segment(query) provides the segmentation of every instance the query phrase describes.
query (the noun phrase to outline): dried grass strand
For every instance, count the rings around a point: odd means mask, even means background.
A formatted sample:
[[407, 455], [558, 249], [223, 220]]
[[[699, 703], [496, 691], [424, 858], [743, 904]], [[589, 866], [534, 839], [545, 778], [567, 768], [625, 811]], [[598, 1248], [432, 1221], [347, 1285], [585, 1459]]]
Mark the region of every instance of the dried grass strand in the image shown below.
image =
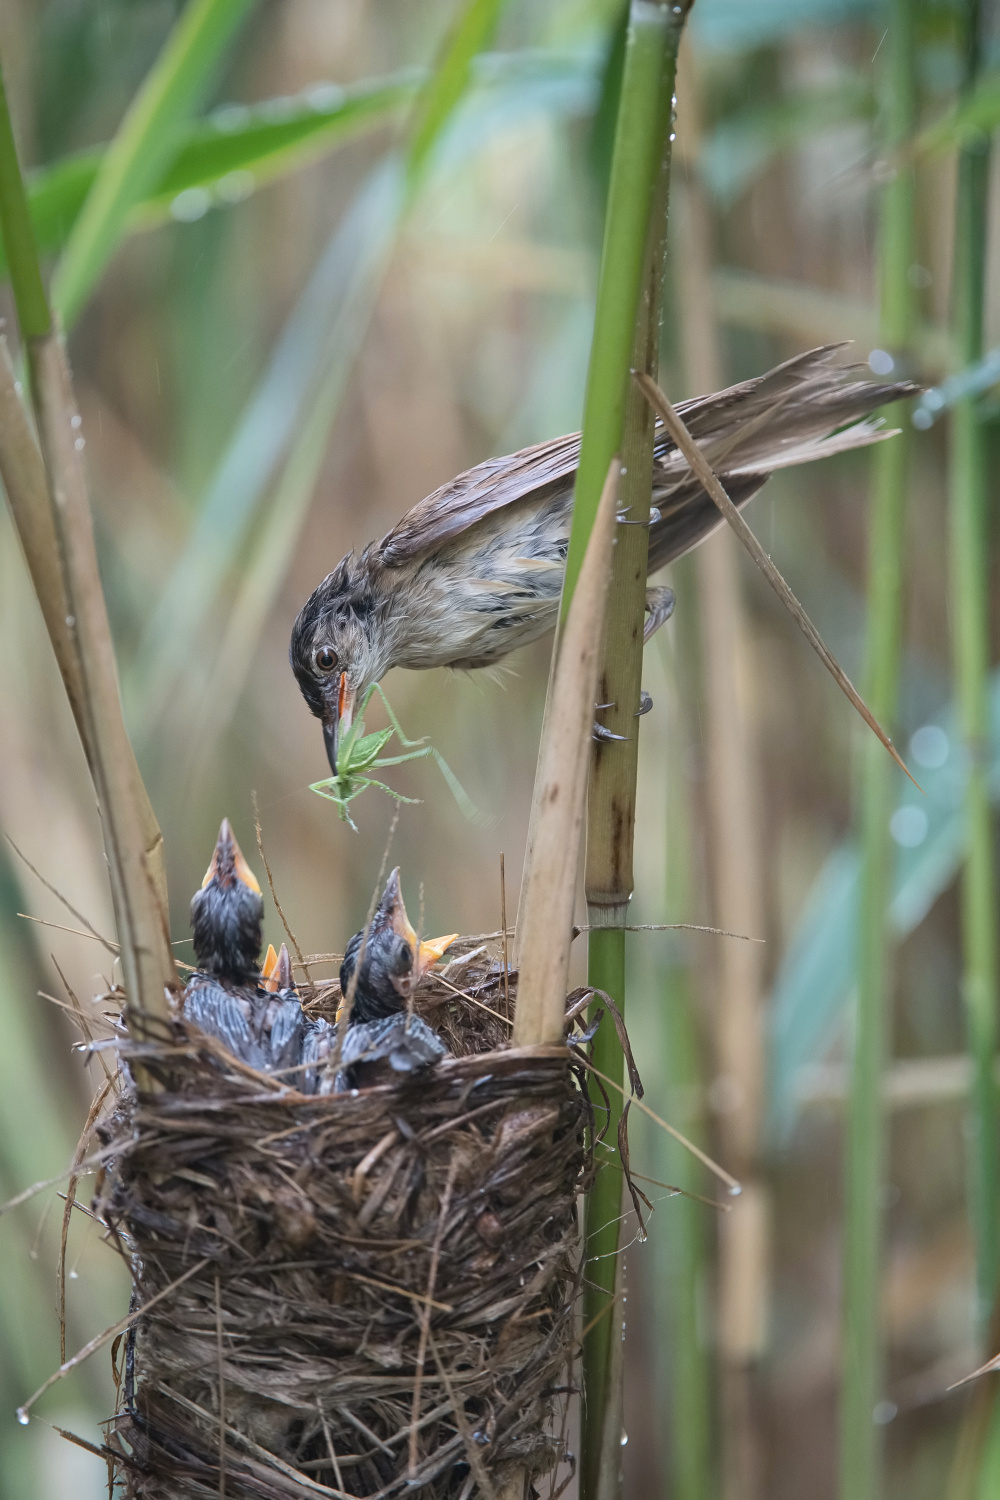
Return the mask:
[[264, 847], [257, 792], [252, 789], [251, 796], [256, 842], [265, 870], [271, 895], [290, 944], [295, 953], [298, 964], [304, 972], [308, 984], [312, 983], [309, 967], [296, 937], [287, 919], [277, 894], [271, 870]]
[[41, 873], [32, 863], [9, 835], [5, 833], [5, 837], [17, 856], [28, 869], [40, 882], [86, 930], [89, 935], [100, 943], [116, 957], [119, 952], [119, 945], [108, 939], [96, 929], [90, 921], [50, 882]]
[[421, 1316], [420, 1339], [414, 1383], [409, 1452], [409, 1464], [411, 1481], [416, 1471], [418, 1451], [418, 1436], [416, 1424], [419, 1413], [419, 1406], [430, 1323], [430, 1304], [435, 1287], [440, 1258], [441, 1244], [458, 1166], [458, 1159], [453, 1156], [449, 1169], [443, 1196], [431, 1255], [424, 1309]]
[[[660, 1117], [637, 1096], [634, 1100], [637, 1107], [674, 1138], [725, 1184], [735, 1197], [743, 1190], [739, 1181], [718, 1164], [706, 1153], [681, 1132]], [[599, 1070], [587, 1058], [580, 1056], [580, 1062], [606, 1085], [625, 1096], [625, 1090], [611, 1078]]]
[[137, 1318], [147, 1313], [154, 1304], [163, 1300], [186, 1281], [206, 1268], [210, 1259], [204, 1258], [164, 1288], [147, 1304], [129, 1314], [84, 1345], [70, 1360], [62, 1362], [59, 1367], [33, 1394], [18, 1410], [18, 1417], [26, 1416], [37, 1400], [52, 1386], [81, 1364], [111, 1339], [131, 1326]]
[[76, 1167], [83, 1160], [93, 1127], [107, 1098], [112, 1091], [114, 1080], [113, 1076], [108, 1076], [93, 1101], [74, 1153], [72, 1172], [67, 1186], [61, 1230], [60, 1247], [57, 1265], [57, 1291], [60, 1334], [60, 1362], [64, 1363], [66, 1359], [66, 1318], [65, 1269], [69, 1229], [79, 1176]]

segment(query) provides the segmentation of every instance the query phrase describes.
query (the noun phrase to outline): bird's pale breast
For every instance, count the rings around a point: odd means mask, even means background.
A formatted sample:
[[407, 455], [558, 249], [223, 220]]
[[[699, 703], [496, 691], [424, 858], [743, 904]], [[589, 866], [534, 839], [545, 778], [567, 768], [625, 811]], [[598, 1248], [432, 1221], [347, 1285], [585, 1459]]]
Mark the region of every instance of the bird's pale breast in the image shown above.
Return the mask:
[[398, 645], [393, 664], [416, 669], [445, 665], [466, 668], [494, 665], [514, 650], [542, 636], [554, 626], [562, 583], [571, 517], [572, 489], [568, 486], [553, 495], [541, 509], [532, 498], [480, 522], [459, 539], [415, 563], [398, 570], [400, 604]]

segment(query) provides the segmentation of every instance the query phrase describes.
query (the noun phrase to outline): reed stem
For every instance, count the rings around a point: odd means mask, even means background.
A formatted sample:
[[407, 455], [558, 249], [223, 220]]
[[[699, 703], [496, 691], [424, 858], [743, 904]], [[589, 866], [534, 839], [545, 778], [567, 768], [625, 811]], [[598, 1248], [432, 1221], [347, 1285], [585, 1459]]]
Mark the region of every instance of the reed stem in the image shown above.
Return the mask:
[[[997, 892], [993, 845], [993, 822], [988, 792], [989, 736], [988, 672], [989, 658], [985, 441], [974, 397], [957, 402], [952, 417], [949, 457], [949, 503], [954, 667], [961, 729], [968, 765], [966, 792], [967, 854], [961, 889], [963, 948], [962, 988], [973, 1072], [969, 1119], [969, 1201], [976, 1256], [978, 1327], [983, 1334], [997, 1287], [1000, 1220], [997, 1145], [997, 1103], [993, 1069], [997, 1043]], [[959, 152], [955, 229], [953, 329], [957, 362], [961, 368], [982, 358], [987, 235], [988, 145], [986, 139]], [[965, 89], [973, 87], [979, 67], [980, 0], [967, 0], [964, 10], [966, 54]]]
[[[712, 1210], [689, 1198], [679, 1197], [662, 1206], [665, 1221], [652, 1236], [656, 1273], [653, 1307], [666, 1380], [656, 1393], [669, 1422], [669, 1492], [674, 1500], [713, 1500], [717, 1493], [717, 1456], [720, 1445], [714, 1426], [710, 1360], [699, 1325], [700, 1306], [706, 1290], [710, 1236], [714, 1227]], [[672, 736], [667, 755], [667, 806], [665, 846], [669, 851], [665, 879], [667, 921], [690, 921], [696, 911], [692, 843], [690, 758], [693, 726], [697, 723], [696, 661], [698, 654], [695, 559], [682, 559], [674, 574], [678, 603], [667, 717], [679, 727]], [[707, 1083], [698, 1024], [697, 993], [700, 966], [693, 965], [688, 944], [672, 946], [663, 969], [657, 1023], [669, 1118], [699, 1145], [706, 1147], [704, 1101]], [[660, 1133], [655, 1140], [657, 1175], [691, 1193], [702, 1187], [699, 1165], [688, 1151]]]
[[[763, 948], [758, 944], [722, 942], [713, 949], [706, 976], [710, 987], [704, 998], [712, 1020], [714, 1077], [731, 1102], [717, 1117], [718, 1146], [726, 1166], [740, 1178], [744, 1192], [719, 1222], [716, 1297], [717, 1356], [719, 1366], [721, 1485], [722, 1500], [756, 1500], [761, 1488], [760, 1440], [754, 1416], [754, 1370], [766, 1343], [769, 1300], [769, 1205], [758, 1162], [766, 1075], [761, 987]], [[736, 539], [728, 526], [721, 528], [694, 552], [701, 645], [701, 697], [706, 751], [705, 791], [713, 920], [723, 928], [756, 935], [764, 931], [762, 857], [756, 817], [759, 803], [753, 739], [742, 692], [747, 636]], [[724, 386], [723, 360], [710, 286], [714, 241], [711, 205], [694, 169], [684, 176], [678, 208], [680, 262], [677, 273], [685, 370], [691, 395]], [[680, 114], [691, 125], [689, 141], [681, 134], [693, 161], [697, 147], [700, 106], [695, 68], [685, 75]]]
[[[993, 1354], [1000, 1317], [998, 1294], [998, 1215], [997, 1104], [994, 1064], [997, 1042], [998, 965], [995, 920], [997, 897], [992, 818], [988, 794], [989, 736], [988, 674], [989, 654], [987, 483], [984, 434], [973, 397], [958, 402], [952, 416], [949, 456], [949, 505], [954, 666], [960, 724], [967, 761], [966, 803], [967, 851], [961, 886], [963, 953], [962, 990], [973, 1073], [969, 1110], [968, 1206], [976, 1254], [977, 1321], [983, 1352]], [[952, 321], [956, 360], [960, 369], [982, 358], [986, 267], [989, 146], [985, 138], [960, 150], [958, 162]], [[1000, 1485], [1000, 1381], [990, 1375], [980, 1382], [961, 1427], [948, 1489], [948, 1500], [985, 1500]], [[981, 17], [979, 0], [968, 0], [964, 8], [965, 92], [973, 90], [981, 61]]]
[[[890, 1015], [892, 942], [887, 920], [892, 864], [889, 822], [898, 779], [877, 742], [867, 737], [862, 750], [860, 813], [862, 860], [860, 891], [857, 1012], [847, 1145], [844, 1262], [844, 1342], [840, 1421], [840, 1494], [843, 1500], [876, 1500], [881, 1488], [881, 1447], [873, 1414], [880, 1396], [883, 1346], [880, 1333], [881, 1199], [884, 1177], [885, 1144], [880, 1093]], [[897, 710], [901, 643], [905, 499], [909, 471], [910, 429], [905, 414], [888, 410], [886, 417], [901, 423], [904, 433], [875, 452], [869, 546], [867, 700], [878, 720], [891, 728]], [[903, 167], [887, 185], [883, 193], [880, 241], [880, 291], [882, 335], [886, 348], [895, 355], [909, 347], [914, 321], [910, 269], [913, 262], [914, 183], [912, 171]], [[910, 136], [915, 120], [915, 17], [911, 0], [892, 0], [887, 38], [883, 97], [884, 145], [889, 150]]]
[[[599, 714], [604, 727], [626, 738], [614, 743], [598, 742], [592, 765], [588, 812], [586, 886], [590, 924], [589, 981], [625, 1007], [625, 921], [633, 886], [632, 857], [649, 516], [655, 419], [628, 377], [631, 367], [655, 373], [657, 368], [677, 52], [688, 7], [633, 2], [630, 12], [605, 224], [605, 229], [563, 609], [567, 609], [606, 466], [618, 452], [623, 460], [619, 508], [630, 524], [618, 528], [598, 701], [612, 706]], [[620, 1408], [621, 1392], [611, 1374], [613, 1349], [621, 1334], [618, 1315], [605, 1309], [614, 1293], [621, 1199], [621, 1174], [607, 1169], [599, 1171], [588, 1199], [586, 1220], [588, 1260], [584, 1320], [592, 1328], [584, 1344], [585, 1411], [581, 1492], [586, 1500], [611, 1500], [621, 1488], [620, 1454], [609, 1438], [609, 1418]], [[613, 1079], [623, 1077], [622, 1053], [610, 1026], [595, 1039], [595, 1064]], [[612, 1102], [608, 1139], [615, 1141], [621, 1104]]]
[[168, 991], [178, 983], [170, 945], [160, 835], [137, 768], [122, 717], [113, 647], [98, 567], [81, 450], [83, 446], [68, 365], [46, 302], [5, 93], [0, 79], [0, 231], [8, 259], [28, 365], [38, 437], [31, 432], [5, 352], [0, 362], [0, 469], [83, 743], [100, 811], [131, 1023], [141, 1032], [152, 1016], [164, 1020], [169, 1014]]
[[39, 266], [24, 184], [19, 168], [16, 146], [3, 78], [0, 72], [0, 229], [20, 330], [25, 339], [47, 335], [51, 328], [51, 318]]

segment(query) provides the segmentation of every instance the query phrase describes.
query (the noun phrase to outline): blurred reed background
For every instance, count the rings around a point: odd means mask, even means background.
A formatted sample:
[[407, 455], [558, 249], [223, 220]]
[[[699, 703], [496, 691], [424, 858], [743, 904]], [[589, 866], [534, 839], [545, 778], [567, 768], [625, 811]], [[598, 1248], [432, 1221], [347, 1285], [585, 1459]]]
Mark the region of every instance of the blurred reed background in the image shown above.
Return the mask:
[[[129, 234], [94, 287], [60, 280], [128, 721], [166, 842], [176, 940], [224, 813], [253, 852], [252, 790], [280, 899], [306, 952], [336, 951], [363, 921], [394, 811], [376, 790], [354, 804], [359, 836], [306, 788], [326, 772], [322, 741], [287, 668], [288, 631], [300, 602], [345, 551], [380, 535], [413, 501], [475, 461], [580, 425], [624, 14], [617, 0], [510, 0], [400, 206], [387, 167], [413, 91], [458, 10], [452, 0], [268, 0], [249, 11], [196, 119], [129, 220]], [[945, 391], [913, 437], [905, 496], [904, 595], [896, 736], [926, 794], [886, 777], [890, 944], [884, 1177], [869, 1184], [884, 1225], [877, 1285], [885, 1351], [872, 1418], [886, 1456], [875, 1492], [909, 1499], [978, 1493], [953, 1467], [957, 1436], [972, 1397], [945, 1388], [1000, 1346], [982, 1342], [982, 1218], [972, 1232], [966, 1190], [969, 1091], [959, 876], [967, 844], [965, 732], [979, 735], [984, 795], [1000, 795], [1000, 678], [980, 729], [954, 700], [949, 577], [949, 433], [956, 400], [987, 475], [995, 458], [999, 363], [967, 369], [982, 351], [952, 320], [958, 148], [980, 154], [984, 198], [965, 226], [985, 258], [984, 350], [1000, 345], [1000, 185], [984, 151], [1000, 109], [994, 6], [907, 0], [916, 136], [885, 152], [893, 8], [848, 0], [697, 0], [682, 53], [661, 382], [672, 399], [757, 373], [806, 346], [843, 337], [881, 375], [891, 337], [896, 368]], [[689, 1500], [825, 1499], [838, 1492], [845, 1152], [858, 943], [860, 731], [770, 593], [724, 537], [676, 568], [677, 615], [645, 653], [654, 712], [642, 721], [634, 921], [716, 923], [767, 938], [764, 949], [688, 932], [630, 936], [630, 1031], [651, 1104], [745, 1176], [749, 1189], [730, 1216], [657, 1189], [649, 1242], [627, 1249], [626, 1494]], [[392, 783], [423, 804], [403, 807], [391, 852], [427, 931], [498, 927], [500, 850], [514, 912], [549, 652], [542, 644], [502, 677], [394, 674], [385, 686], [408, 735], [430, 735], [492, 824], [468, 825], [429, 761], [396, 769]], [[184, 8], [172, 0], [7, 0], [0, 10], [0, 54], [44, 252], [54, 263], [89, 181], [94, 148], [109, 140]], [[109, 958], [5, 841], [0, 847], [0, 1199], [67, 1164], [101, 1064], [81, 1065], [63, 1008], [67, 985], [88, 1005]], [[100, 930], [112, 930], [100, 838], [82, 755], [7, 512], [0, 513], [0, 824], [30, 863]], [[38, 1421], [20, 1430], [13, 1411], [59, 1361], [54, 1269], [62, 1207], [53, 1190], [0, 1220], [0, 1498], [101, 1495], [104, 1466]], [[861, 453], [771, 480], [750, 520], [854, 680], [864, 679], [872, 456]], [[122, 1315], [128, 1290], [92, 1224], [77, 1214], [69, 1236], [68, 1350]], [[880, 316], [876, 249], [886, 185], [913, 170], [913, 233], [902, 271], [913, 309], [902, 336]], [[115, 1398], [104, 1351], [50, 1396], [42, 1416], [92, 1438]], [[711, 1193], [702, 1172], [645, 1119], [633, 1121], [633, 1165], [648, 1177]], [[974, 77], [966, 60], [969, 17], [984, 30]], [[990, 1048], [988, 982], [977, 1044]]]

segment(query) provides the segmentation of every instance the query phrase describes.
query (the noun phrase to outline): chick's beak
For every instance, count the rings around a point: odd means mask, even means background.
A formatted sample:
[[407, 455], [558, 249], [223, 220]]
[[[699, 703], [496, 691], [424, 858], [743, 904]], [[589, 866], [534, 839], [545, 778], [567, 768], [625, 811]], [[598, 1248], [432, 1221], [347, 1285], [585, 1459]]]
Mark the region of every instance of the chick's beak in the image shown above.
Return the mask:
[[249, 867], [233, 834], [228, 819], [223, 818], [218, 839], [212, 859], [202, 883], [203, 890], [215, 877], [223, 885], [229, 885], [235, 877], [256, 894], [261, 895], [259, 883]]
[[430, 940], [420, 941], [408, 918], [402, 896], [397, 868], [390, 875], [383, 898], [382, 906], [395, 933], [408, 943], [414, 955], [411, 983], [415, 984], [440, 958], [457, 937], [457, 933]]
[[415, 975], [418, 979], [439, 960], [458, 936], [457, 932], [446, 936], [424, 941], [419, 944], [415, 966]]
[[347, 672], [342, 672], [339, 679], [336, 708], [331, 706], [323, 720], [323, 730], [329, 764], [333, 775], [337, 775], [337, 762], [340, 734], [347, 731], [352, 725], [356, 701], [356, 690], [348, 684]]
[[265, 989], [270, 992], [276, 992], [278, 985], [277, 977], [275, 971], [278, 965], [278, 957], [273, 945], [269, 943], [261, 971]]

